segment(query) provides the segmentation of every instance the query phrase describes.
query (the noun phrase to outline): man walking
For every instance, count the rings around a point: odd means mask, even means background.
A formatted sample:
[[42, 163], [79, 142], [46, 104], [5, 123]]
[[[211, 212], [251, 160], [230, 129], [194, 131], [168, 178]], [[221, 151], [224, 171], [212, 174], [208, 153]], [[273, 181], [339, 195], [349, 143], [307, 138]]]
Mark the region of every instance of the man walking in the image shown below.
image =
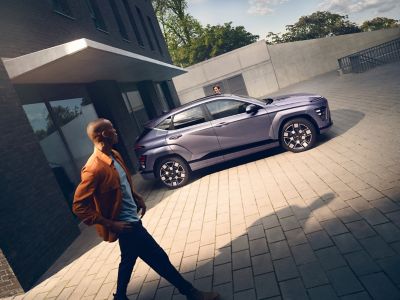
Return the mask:
[[81, 181], [76, 190], [73, 203], [73, 212], [87, 225], [95, 225], [98, 233], [105, 241], [113, 242], [118, 239], [121, 252], [121, 261], [119, 265], [116, 294], [113, 295], [115, 300], [124, 300], [128, 299], [126, 295], [127, 288], [136, 259], [139, 257], [157, 272], [161, 276], [165, 278], [190, 300], [209, 300], [216, 299], [220, 296], [214, 292], [203, 292], [196, 289], [187, 281], [181, 275], [170, 262], [168, 256], [142, 225], [141, 219], [147, 210], [143, 197], [134, 190], [129, 172], [119, 153], [111, 148], [118, 142], [118, 136], [111, 122], [105, 119], [97, 119], [87, 125], [87, 133], [94, 145], [94, 152], [88, 160], [81, 172]]

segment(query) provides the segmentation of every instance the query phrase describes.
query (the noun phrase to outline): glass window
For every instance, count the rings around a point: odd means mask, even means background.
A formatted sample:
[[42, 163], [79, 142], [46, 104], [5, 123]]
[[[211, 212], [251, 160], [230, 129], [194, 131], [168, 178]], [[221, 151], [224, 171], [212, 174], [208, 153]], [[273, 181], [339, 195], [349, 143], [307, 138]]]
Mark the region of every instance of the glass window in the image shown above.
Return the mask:
[[154, 46], [152, 42], [151, 38], [146, 25], [144, 19], [144, 18], [140, 9], [136, 6], [135, 7], [140, 21], [143, 29], [144, 31], [150, 47], [154, 52]]
[[206, 102], [206, 106], [213, 118], [213, 119], [217, 119], [226, 117], [238, 114], [244, 113], [246, 108], [249, 104], [248, 103], [235, 100], [230, 100], [226, 99], [228, 100], [219, 100], [207, 103]]
[[118, 8], [116, 4], [115, 0], [109, 0], [109, 2], [113, 12], [115, 18], [121, 35], [125, 40], [129, 40], [129, 39], [125, 26], [123, 22]]
[[163, 52], [157, 36], [155, 29], [153, 25], [153, 23], [150, 17], [148, 15], [147, 17], [148, 23], [152, 32], [154, 39], [155, 40], [160, 53], [163, 55]]
[[54, 101], [50, 101], [51, 112], [57, 125], [60, 129], [71, 152], [74, 162], [78, 169], [81, 169], [93, 151], [93, 145], [87, 136], [86, 131], [87, 124], [91, 121], [97, 119], [97, 115], [93, 106], [87, 98], [76, 98], [74, 99], [69, 99]]
[[91, 18], [92, 18], [96, 28], [102, 31], [106, 31], [107, 33], [107, 28], [99, 8], [96, 0], [86, 0], [86, 2], [88, 6]]
[[177, 114], [173, 117], [173, 125], [175, 129], [178, 129], [187, 127], [203, 123], [206, 121], [205, 118], [203, 111], [200, 105], [195, 107], [187, 110]]
[[164, 130], [169, 130], [171, 126], [171, 124], [172, 118], [170, 117], [168, 118], [163, 121], [158, 125], [157, 126], [156, 128]]
[[58, 13], [68, 16], [72, 16], [72, 12], [71, 11], [68, 3], [67, 0], [54, 0], [52, 1], [53, 3], [54, 11], [56, 11]]
[[129, 19], [131, 25], [134, 32], [139, 45], [142, 46], [144, 46], [143, 40], [141, 35], [139, 31], [131, 10], [131, 8], [127, 0], [122, 0], [122, 2], [124, 6]]
[[143, 130], [144, 128], [143, 124], [144, 125], [149, 119], [148, 115], [145, 109], [143, 101], [140, 94], [138, 90], [132, 90], [134, 91], [125, 92], [121, 93], [128, 111], [133, 118], [133, 119], [139, 130], [139, 132]]

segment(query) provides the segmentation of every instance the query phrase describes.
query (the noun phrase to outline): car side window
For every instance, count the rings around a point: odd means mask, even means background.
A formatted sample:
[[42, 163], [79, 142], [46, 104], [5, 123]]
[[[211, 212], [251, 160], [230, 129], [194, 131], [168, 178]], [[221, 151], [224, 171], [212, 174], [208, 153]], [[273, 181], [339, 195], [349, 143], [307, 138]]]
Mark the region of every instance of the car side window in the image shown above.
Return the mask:
[[192, 108], [176, 114], [173, 118], [173, 125], [174, 129], [179, 129], [199, 124], [203, 123], [206, 121], [205, 116], [203, 110], [200, 106], [197, 106]]
[[171, 126], [172, 117], [169, 117], [163, 121], [158, 125], [157, 126], [156, 128], [164, 130], [169, 130]]
[[218, 119], [243, 113], [245, 112], [246, 108], [249, 104], [249, 103], [244, 102], [235, 100], [231, 100], [227, 99], [225, 100], [219, 100], [207, 103], [206, 102], [206, 106], [208, 109], [213, 118], [214, 119]]

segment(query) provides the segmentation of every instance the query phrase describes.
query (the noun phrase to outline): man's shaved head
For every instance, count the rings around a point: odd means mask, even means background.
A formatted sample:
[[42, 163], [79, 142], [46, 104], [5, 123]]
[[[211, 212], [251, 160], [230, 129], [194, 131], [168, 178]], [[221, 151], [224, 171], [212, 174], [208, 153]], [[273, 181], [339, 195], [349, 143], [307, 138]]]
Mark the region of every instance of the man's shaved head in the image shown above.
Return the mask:
[[91, 122], [87, 125], [87, 129], [86, 129], [88, 137], [94, 142], [98, 142], [102, 140], [102, 136], [101, 135], [104, 130], [110, 127], [110, 125], [112, 126], [111, 122], [108, 120], [103, 118], [99, 118]]

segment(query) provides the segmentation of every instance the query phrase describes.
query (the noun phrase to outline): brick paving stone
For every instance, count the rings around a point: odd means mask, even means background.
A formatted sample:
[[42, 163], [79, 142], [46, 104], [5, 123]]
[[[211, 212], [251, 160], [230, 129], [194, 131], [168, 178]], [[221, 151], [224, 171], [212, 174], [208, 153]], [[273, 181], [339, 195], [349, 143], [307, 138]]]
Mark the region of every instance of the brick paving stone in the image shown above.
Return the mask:
[[347, 223], [346, 225], [354, 236], [359, 239], [361, 239], [369, 237], [376, 235], [376, 233], [372, 228], [371, 226], [367, 224], [368, 223], [363, 220], [354, 222], [350, 223]]
[[207, 260], [204, 260], [199, 263], [198, 264], [195, 271], [195, 277], [196, 279], [205, 277], [210, 276], [213, 274], [213, 260], [211, 259]]
[[235, 293], [233, 299], [236, 300], [243, 300], [256, 299], [256, 293], [254, 289], [250, 289], [252, 290], [243, 291]]
[[279, 220], [278, 219], [276, 215], [272, 215], [264, 217], [263, 216], [262, 221], [261, 219], [264, 229], [269, 229], [275, 227], [280, 226]]
[[288, 242], [290, 246], [294, 246], [297, 245], [307, 243], [308, 240], [307, 239], [302, 228], [298, 228], [288, 231], [285, 232], [286, 237]]
[[395, 211], [400, 210], [400, 206], [389, 198], [383, 197], [385, 198], [378, 199], [370, 202], [371, 205], [378, 209], [383, 213], [387, 213]]
[[301, 227], [297, 220], [297, 218], [293, 216], [288, 216], [290, 217], [287, 217], [280, 219], [281, 226], [284, 231], [292, 230], [293, 229]]
[[308, 234], [307, 237], [311, 246], [314, 250], [318, 250], [319, 249], [328, 247], [333, 245], [332, 241], [326, 233], [326, 232], [322, 230], [323, 231], [319, 231]]
[[391, 223], [384, 223], [386, 224], [382, 224], [374, 226], [375, 231], [387, 242], [391, 243], [392, 242], [399, 241], [400, 239], [400, 229], [396, 226]]
[[388, 190], [383, 190], [382, 193], [391, 199], [395, 201], [400, 202], [400, 187], [394, 187], [396, 188], [386, 189]]
[[285, 236], [281, 228], [282, 227], [276, 227], [274, 228], [268, 229], [264, 232], [266, 232], [267, 239], [269, 244], [270, 243], [276, 242], [278, 241], [285, 240]]
[[344, 234], [333, 237], [334, 242], [335, 244], [338, 248], [341, 253], [346, 253], [353, 252], [359, 250], [361, 250], [361, 247], [357, 240], [353, 237], [353, 235], [349, 233]]
[[160, 300], [171, 299], [173, 295], [174, 289], [173, 285], [168, 287], [158, 288], [154, 299], [156, 300]]
[[251, 263], [250, 254], [249, 250], [245, 250], [241, 251], [235, 252], [232, 254], [232, 266], [233, 270], [239, 269], [251, 266]]
[[284, 258], [279, 260], [273, 261], [274, 268], [279, 282], [280, 281], [281, 281], [290, 279], [298, 277], [299, 275], [296, 265], [294, 261], [291, 257], [287, 257], [289, 258]]
[[316, 286], [323, 285], [329, 283], [329, 281], [326, 275], [319, 262], [313, 262], [311, 263], [299, 266], [298, 268], [306, 288], [311, 288]]
[[307, 290], [311, 300], [322, 300], [320, 299], [329, 300], [339, 300], [339, 299], [336, 294], [332, 287], [333, 286], [327, 285], [322, 285], [324, 286], [320, 286], [312, 288]]
[[381, 271], [381, 269], [371, 258], [365, 251], [360, 251], [356, 252], [350, 253], [344, 256], [353, 271], [357, 276], [365, 275]]
[[303, 244], [291, 247], [291, 251], [293, 255], [295, 261], [297, 265], [299, 265], [309, 263], [317, 260], [317, 257], [316, 257], [314, 252], [311, 247], [308, 243], [304, 244]]
[[367, 188], [369, 189], [364, 189], [356, 191], [366, 200], [369, 201], [378, 199], [383, 197], [383, 193], [382, 195], [380, 192], [373, 188]]
[[271, 257], [269, 253], [268, 253], [260, 255], [251, 257], [253, 271], [254, 275], [264, 274], [265, 273], [272, 272], [273, 270], [273, 266]]
[[235, 270], [233, 272], [233, 284], [234, 290], [235, 292], [248, 289], [254, 288], [254, 284], [252, 270], [251, 268], [243, 268], [245, 269]]
[[335, 211], [336, 216], [340, 218], [344, 223], [354, 222], [355, 221], [362, 220], [362, 218], [353, 208], [349, 207], [347, 208], [345, 208]]
[[336, 219], [331, 219], [329, 220], [320, 222], [321, 225], [330, 236], [338, 235], [349, 231], [347, 229], [340, 220]]
[[320, 224], [314, 217], [310, 217], [310, 218], [303, 220], [300, 221], [300, 223], [303, 229], [306, 234], [318, 231], [323, 230], [323, 229]]
[[291, 206], [285, 206], [287, 207], [279, 208], [280, 209], [276, 210], [276, 214], [279, 219], [285, 218], [291, 216], [293, 216], [293, 212], [290, 207]]
[[271, 253], [272, 260], [275, 260], [291, 256], [290, 250], [288, 245], [286, 241], [281, 241], [274, 243], [270, 243], [269, 246]]
[[387, 213], [386, 216], [388, 218], [394, 223], [398, 226], [400, 227], [400, 211], [394, 211], [396, 212]]
[[243, 250], [249, 249], [249, 244], [247, 235], [242, 235], [244, 236], [239, 236], [239, 237], [232, 241], [232, 252], [235, 252]]
[[376, 209], [374, 208], [370, 209], [368, 209], [360, 212], [360, 215], [371, 225], [375, 225], [385, 223], [389, 221], [383, 214]]
[[331, 270], [339, 267], [346, 266], [346, 262], [344, 258], [340, 253], [336, 247], [330, 247], [328, 248], [322, 249], [315, 252], [315, 253], [324, 269], [327, 270]]
[[259, 239], [261, 238], [265, 238], [265, 233], [264, 229], [262, 225], [256, 225], [258, 226], [253, 226], [248, 229], [248, 236], [250, 241], [253, 240]]
[[269, 273], [267, 274], [259, 275], [254, 278], [257, 295], [257, 299], [269, 298], [270, 297], [280, 295], [279, 287], [278, 286], [274, 273]]
[[372, 208], [368, 201], [361, 197], [353, 199], [346, 201], [354, 210], [358, 212], [368, 209]]
[[[225, 300], [232, 299], [233, 299], [233, 283], [231, 282], [223, 284], [213, 286], [213, 290], [217, 292], [221, 295], [222, 300], [227, 299]], [[249, 299], [251, 299], [250, 297]]]
[[342, 267], [333, 270], [327, 271], [327, 275], [329, 279], [337, 294], [340, 296], [361, 291], [364, 289], [358, 280], [348, 267]]
[[400, 258], [397, 254], [397, 256], [387, 258], [380, 260], [379, 259], [379, 263], [382, 268], [385, 272], [395, 284], [400, 285]]
[[368, 294], [367, 292], [360, 292], [353, 294], [344, 296], [339, 299], [346, 300], [370, 300], [372, 299]]
[[360, 242], [372, 258], [377, 259], [388, 257], [395, 255], [395, 253], [391, 247], [381, 238], [378, 236], [374, 236], [376, 237], [371, 237], [366, 239], [360, 240]]
[[250, 243], [250, 250], [251, 256], [259, 255], [270, 251], [269, 250], [267, 243], [266, 238], [259, 238], [261, 239], [251, 240]]
[[217, 265], [228, 263], [232, 261], [232, 258], [231, 247], [224, 247], [224, 248], [216, 250], [216, 255], [214, 259], [214, 264]]
[[230, 282], [232, 281], [232, 267], [231, 263], [227, 263], [222, 265], [214, 266], [214, 273], [213, 271], [214, 276], [214, 280], [213, 285], [217, 285]]
[[298, 279], [294, 279], [285, 281], [279, 283], [281, 290], [283, 299], [297, 299], [295, 300], [309, 299], [307, 295], [306, 291], [300, 279], [296, 278]]
[[396, 300], [400, 299], [400, 292], [398, 288], [392, 283], [384, 273], [375, 273], [377, 274], [372, 274], [360, 277], [360, 279], [363, 283], [366, 288], [373, 298], [377, 300], [392, 300], [390, 299]]

